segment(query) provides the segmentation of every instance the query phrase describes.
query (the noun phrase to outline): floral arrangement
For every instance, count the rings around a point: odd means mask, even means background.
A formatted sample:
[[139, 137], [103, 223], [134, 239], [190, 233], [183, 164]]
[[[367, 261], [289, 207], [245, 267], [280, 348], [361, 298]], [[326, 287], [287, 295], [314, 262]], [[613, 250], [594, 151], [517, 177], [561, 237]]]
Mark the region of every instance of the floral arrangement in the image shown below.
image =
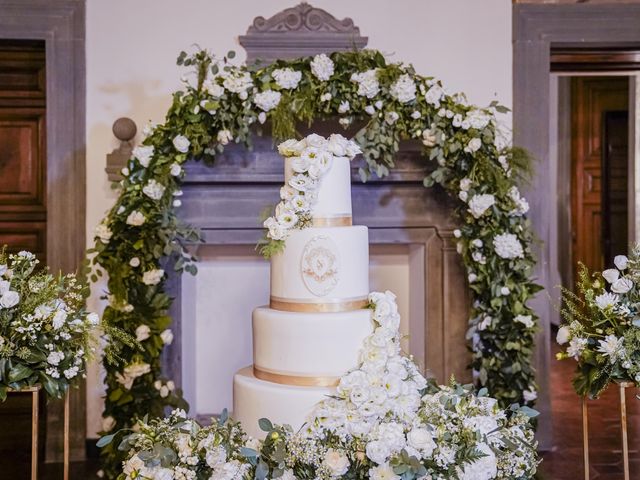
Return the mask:
[[[467, 271], [472, 300], [469, 336], [473, 357], [471, 365], [479, 382], [505, 407], [513, 403], [534, 405], [537, 389], [532, 359], [537, 317], [527, 303], [540, 288], [532, 280], [534, 261], [530, 246], [533, 235], [526, 215], [528, 205], [516, 186], [529, 172], [530, 159], [520, 150], [510, 146], [509, 133], [500, 125], [498, 114], [507, 110], [496, 102], [483, 109], [469, 104], [462, 94], [450, 95], [438, 80], [417, 74], [410, 65], [388, 63], [380, 52], [368, 50], [335, 53], [273, 63], [267, 66], [233, 65], [231, 52], [221, 60], [202, 50], [190, 55], [181, 52], [177, 63], [188, 68], [183, 90], [176, 92], [164, 123], [144, 128], [145, 138], [124, 170], [118, 200], [97, 228], [93, 260], [96, 280], [103, 270], [108, 274], [108, 303], [103, 320], [133, 335], [142, 324], [150, 328], [150, 337], [142, 343], [144, 349], [124, 347], [122, 356], [133, 365], [149, 365], [149, 371], [134, 378], [131, 391], [123, 387], [116, 374], [125, 375], [120, 366], [105, 361], [107, 392], [104, 417], [114, 419], [116, 428], [129, 427], [146, 414], [160, 415], [166, 406], [178, 402], [179, 391], [162, 398], [154, 385], [157, 380], [165, 382], [159, 360], [165, 342], [160, 335], [171, 325], [167, 313], [172, 301], [165, 292], [166, 269], [196, 273], [195, 263], [184, 245], [198, 240], [198, 233], [178, 220], [176, 210], [181, 206], [180, 185], [187, 159], [200, 159], [212, 163], [231, 141], [250, 146], [253, 133], [269, 133], [280, 140], [295, 137], [298, 123], [337, 117], [341, 126], [363, 125], [353, 138], [363, 152], [362, 180], [388, 175], [402, 139], [418, 139], [424, 147], [424, 158], [433, 166], [424, 180], [425, 188], [438, 184], [456, 200], [460, 228], [453, 233]], [[108, 476], [114, 473], [120, 462], [109, 451]]]
[[370, 294], [370, 304], [375, 330], [363, 343], [360, 366], [341, 377], [336, 398], [328, 398], [317, 405], [306, 426], [296, 433], [288, 426], [273, 426], [266, 418], [259, 421], [267, 436], [262, 442], [244, 435], [240, 425], [224, 417], [210, 427], [202, 427], [187, 418], [183, 411], [174, 411], [168, 419], [139, 422], [137, 429], [122, 440], [121, 448], [129, 452], [119, 479], [275, 479], [290, 480], [310, 478], [321, 480], [344, 478], [378, 480], [432, 478], [448, 478], [464, 480], [515, 479], [532, 479], [537, 469], [536, 442], [528, 418], [535, 413], [530, 409], [513, 407], [509, 413], [499, 408], [496, 400], [483, 395], [474, 395], [471, 388], [458, 385], [438, 386], [424, 379], [411, 359], [400, 354], [399, 317], [394, 295], [390, 292]]
[[9, 255], [3, 248], [0, 252], [0, 402], [5, 400], [8, 389], [20, 390], [38, 384], [42, 386], [50, 398], [61, 398], [66, 393], [69, 386], [84, 375], [87, 360], [92, 352], [91, 333], [99, 324], [98, 314], [85, 312], [85, 300], [89, 289], [72, 274], [53, 276], [44, 269], [38, 269], [39, 262], [32, 253], [25, 251]]
[[636, 245], [629, 258], [621, 254], [614, 258], [615, 267], [590, 275], [588, 269], [582, 264], [579, 274], [578, 294], [563, 288], [563, 299], [564, 307], [561, 311], [564, 321], [557, 333], [557, 341], [564, 350], [556, 356], [560, 359], [573, 358], [578, 364], [573, 383], [576, 393], [596, 399], [613, 381], [625, 381], [640, 386], [640, 291], [637, 286], [640, 279], [640, 245]]
[[338, 134], [333, 134], [327, 139], [316, 134], [312, 134], [301, 140], [290, 139], [278, 145], [278, 152], [289, 160], [293, 175], [280, 191], [281, 202], [276, 206], [275, 215], [266, 219], [263, 225], [267, 229], [266, 238], [266, 243], [262, 245], [261, 252], [267, 258], [283, 249], [287, 237], [292, 229], [302, 229], [311, 224], [313, 207], [317, 199], [317, 193], [323, 174], [329, 170], [335, 157], [347, 157], [350, 161], [361, 152], [357, 144]]

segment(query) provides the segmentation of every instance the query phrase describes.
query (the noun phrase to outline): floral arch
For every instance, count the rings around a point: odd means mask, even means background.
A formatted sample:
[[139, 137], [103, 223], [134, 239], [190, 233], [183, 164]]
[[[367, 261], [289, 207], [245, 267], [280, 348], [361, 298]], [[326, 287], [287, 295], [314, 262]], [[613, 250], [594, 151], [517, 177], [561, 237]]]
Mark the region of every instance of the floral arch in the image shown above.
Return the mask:
[[[529, 207], [516, 186], [530, 173], [530, 161], [524, 152], [509, 145], [509, 137], [498, 123], [497, 114], [508, 110], [495, 102], [483, 109], [468, 104], [463, 94], [449, 95], [438, 80], [417, 74], [411, 65], [388, 63], [379, 51], [361, 50], [276, 62], [267, 66], [233, 66], [233, 51], [221, 60], [204, 51], [178, 56], [178, 64], [190, 69], [182, 90], [175, 93], [164, 123], [146, 127], [144, 140], [124, 169], [117, 201], [96, 230], [92, 280], [97, 281], [103, 270], [108, 276], [108, 300], [103, 319], [138, 339], [111, 339], [121, 347], [121, 362], [105, 359], [107, 394], [104, 416], [104, 432], [129, 426], [144, 415], [162, 416], [166, 406], [184, 406], [181, 392], [161, 373], [160, 356], [164, 346], [172, 341], [168, 311], [172, 301], [165, 291], [165, 266], [174, 265], [176, 270], [196, 274], [194, 261], [185, 245], [198, 240], [198, 233], [180, 222], [174, 210], [180, 206], [182, 166], [189, 158], [212, 163], [231, 141], [251, 146], [252, 131], [269, 129], [274, 138], [281, 139], [296, 137], [296, 123], [336, 117], [345, 128], [357, 120], [366, 124], [355, 136], [366, 162], [359, 174], [364, 182], [372, 176], [385, 177], [394, 166], [394, 156], [402, 139], [419, 139], [424, 146], [423, 157], [436, 167], [424, 180], [425, 188], [437, 184], [458, 200], [456, 212], [461, 226], [455, 233], [458, 250], [467, 269], [473, 302], [468, 336], [478, 383], [505, 406], [515, 403], [534, 405], [537, 390], [532, 360], [537, 317], [527, 303], [540, 288], [533, 280], [532, 229], [525, 215]], [[270, 240], [263, 248], [265, 255], [282, 246]], [[116, 446], [109, 445], [105, 454], [114, 459]]]

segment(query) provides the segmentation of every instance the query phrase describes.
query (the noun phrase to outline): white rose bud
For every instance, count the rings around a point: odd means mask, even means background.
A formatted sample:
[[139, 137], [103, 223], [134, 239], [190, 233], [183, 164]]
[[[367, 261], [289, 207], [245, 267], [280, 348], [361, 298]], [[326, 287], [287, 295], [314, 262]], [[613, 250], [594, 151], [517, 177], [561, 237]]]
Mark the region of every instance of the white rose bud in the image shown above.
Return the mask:
[[149, 326], [144, 324], [142, 324], [136, 328], [136, 340], [139, 342], [143, 341], [149, 338], [150, 337], [150, 333], [151, 331]]
[[165, 329], [160, 335], [160, 336], [162, 340], [165, 345], [169, 345], [173, 342], [174, 336], [171, 330], [169, 329]]
[[190, 142], [186, 137], [182, 135], [177, 135], [173, 140], [173, 144], [176, 149], [177, 150], [182, 153], [184, 153], [188, 152], [190, 144]]
[[562, 326], [564, 327], [560, 327], [557, 333], [556, 340], [558, 344], [562, 345], [568, 342], [570, 338], [570, 331], [568, 327], [566, 326]]
[[137, 257], [132, 257], [129, 262], [129, 265], [134, 268], [139, 266], [140, 264], [140, 259]]

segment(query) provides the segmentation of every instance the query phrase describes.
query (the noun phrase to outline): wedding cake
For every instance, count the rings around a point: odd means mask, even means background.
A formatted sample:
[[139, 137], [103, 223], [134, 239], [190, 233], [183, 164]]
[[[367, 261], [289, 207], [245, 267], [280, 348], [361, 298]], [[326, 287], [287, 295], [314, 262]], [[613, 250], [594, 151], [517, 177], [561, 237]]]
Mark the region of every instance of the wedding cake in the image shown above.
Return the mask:
[[281, 144], [278, 149], [285, 158], [285, 185], [281, 190], [281, 199], [274, 216], [265, 221], [269, 241], [276, 244], [284, 242], [284, 248], [271, 257], [271, 288], [270, 305], [256, 308], [253, 313], [253, 365], [240, 370], [234, 377], [234, 416], [252, 437], [264, 436], [258, 425], [259, 418], [267, 418], [276, 424], [290, 424], [295, 430], [302, 426], [316, 403], [333, 394], [341, 376], [359, 364], [358, 356], [364, 340], [373, 332], [371, 312], [367, 307], [369, 290], [368, 273], [368, 229], [363, 226], [352, 226], [350, 160], [360, 151], [356, 144], [339, 135], [333, 135], [327, 139], [314, 134], [300, 141], [290, 140]]

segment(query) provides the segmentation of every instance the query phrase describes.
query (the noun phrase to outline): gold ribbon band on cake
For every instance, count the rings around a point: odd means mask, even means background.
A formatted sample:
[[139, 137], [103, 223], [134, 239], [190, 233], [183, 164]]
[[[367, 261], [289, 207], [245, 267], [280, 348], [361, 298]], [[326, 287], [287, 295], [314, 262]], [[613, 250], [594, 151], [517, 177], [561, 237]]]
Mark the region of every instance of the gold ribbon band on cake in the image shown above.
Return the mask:
[[322, 376], [308, 377], [276, 373], [264, 370], [254, 365], [253, 368], [254, 376], [261, 380], [286, 385], [297, 386], [334, 387], [338, 385], [340, 377]]
[[312, 219], [312, 227], [331, 227], [348, 226], [352, 226], [352, 215], [332, 215], [334, 216], [314, 217]]
[[315, 313], [329, 313], [353, 311], [366, 308], [368, 304], [368, 297], [362, 297], [347, 299], [338, 299], [334, 300], [328, 299], [322, 302], [315, 303], [311, 302], [297, 301], [293, 299], [286, 299], [274, 296], [270, 297], [270, 308], [276, 310], [292, 312]]

